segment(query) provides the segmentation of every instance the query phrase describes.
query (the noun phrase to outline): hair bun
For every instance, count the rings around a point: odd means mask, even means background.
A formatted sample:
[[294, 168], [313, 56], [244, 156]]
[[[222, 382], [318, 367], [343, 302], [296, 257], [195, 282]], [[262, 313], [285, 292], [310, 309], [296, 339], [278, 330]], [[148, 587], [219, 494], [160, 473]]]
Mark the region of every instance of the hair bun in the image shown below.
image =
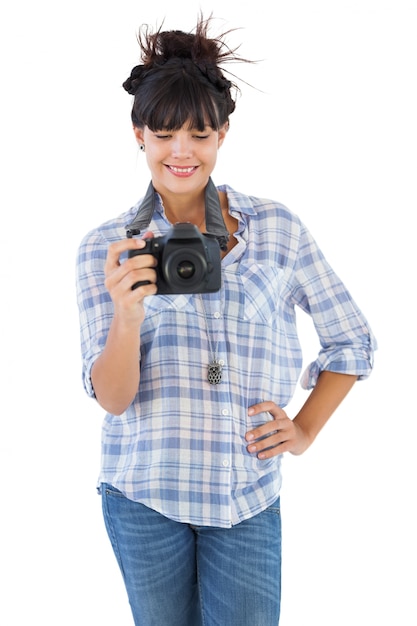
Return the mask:
[[234, 90], [237, 94], [239, 90], [236, 84], [224, 77], [222, 65], [228, 62], [251, 62], [239, 56], [234, 48], [229, 47], [225, 40], [230, 30], [216, 37], [209, 37], [208, 32], [212, 17], [203, 20], [201, 15], [193, 32], [186, 32], [179, 30], [162, 31], [162, 24], [155, 32], [147, 24], [143, 24], [138, 31], [138, 39], [141, 63], [133, 68], [123, 87], [127, 92], [135, 97], [132, 109], [132, 120], [134, 125], [140, 127], [145, 125], [152, 129], [169, 127], [178, 128], [191, 119], [196, 128], [204, 128], [209, 120], [209, 125], [216, 129], [228, 121], [228, 117], [235, 109]]
[[147, 68], [143, 65], [136, 65], [132, 70], [129, 78], [125, 80], [123, 84], [123, 88], [131, 95], [135, 95], [141, 81], [147, 73]]

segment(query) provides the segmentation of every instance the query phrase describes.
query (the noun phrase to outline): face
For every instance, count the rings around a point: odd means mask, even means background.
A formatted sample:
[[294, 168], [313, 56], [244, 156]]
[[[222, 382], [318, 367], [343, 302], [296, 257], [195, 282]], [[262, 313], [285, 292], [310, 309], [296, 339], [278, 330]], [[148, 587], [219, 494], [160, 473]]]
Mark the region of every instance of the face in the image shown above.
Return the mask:
[[133, 128], [138, 142], [145, 145], [145, 153], [155, 189], [164, 197], [174, 194], [183, 194], [188, 195], [202, 193], [213, 170], [217, 159], [217, 153], [224, 140], [227, 130], [227, 125], [216, 131], [209, 127], [205, 128], [203, 132], [191, 129], [185, 124], [180, 130], [170, 131], [151, 131], [146, 125], [143, 129]]

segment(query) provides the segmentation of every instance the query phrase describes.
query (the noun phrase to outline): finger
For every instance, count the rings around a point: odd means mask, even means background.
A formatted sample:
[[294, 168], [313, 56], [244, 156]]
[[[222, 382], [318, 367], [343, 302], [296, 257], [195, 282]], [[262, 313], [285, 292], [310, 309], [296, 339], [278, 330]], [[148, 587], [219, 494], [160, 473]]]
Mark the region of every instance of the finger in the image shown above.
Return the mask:
[[152, 268], [156, 267], [157, 263], [156, 257], [151, 254], [147, 253], [142, 253], [144, 254], [135, 255], [129, 258], [125, 259], [121, 265], [126, 273], [136, 270], [146, 268]]
[[258, 403], [257, 403], [250, 406], [248, 410], [248, 415], [254, 415], [263, 412], [268, 412], [269, 408], [275, 404], [269, 401], [263, 401]]
[[274, 412], [275, 410], [276, 415], [271, 419], [266, 421], [262, 424], [248, 431], [245, 435], [246, 441], [254, 441], [261, 438], [283, 429], [288, 418], [285, 412], [279, 407], [275, 407]]
[[107, 256], [104, 268], [106, 275], [115, 269], [120, 265], [120, 258], [121, 254], [130, 250], [142, 249], [146, 246], [146, 242], [142, 239], [127, 238], [111, 243], [108, 249]]
[[247, 449], [250, 454], [256, 454], [259, 459], [263, 459], [270, 458], [279, 454], [281, 454], [286, 450], [285, 446], [287, 442], [287, 435], [282, 431], [276, 431], [267, 436], [248, 445]]
[[246, 433], [245, 437], [247, 441], [255, 441], [276, 432], [279, 428], [279, 425], [276, 420], [270, 420], [255, 428], [254, 428]]
[[129, 287], [131, 290], [135, 290], [140, 287], [152, 284], [156, 284], [157, 279], [157, 275], [155, 270], [149, 268], [145, 268], [138, 271], [131, 271], [127, 276], [127, 280], [129, 280]]
[[284, 412], [275, 402], [271, 401], [262, 401], [262, 402], [251, 405], [248, 410], [248, 415], [251, 416], [264, 412], [269, 413], [275, 417], [281, 416]]
[[133, 290], [134, 285], [141, 286], [155, 284], [157, 278], [156, 271], [152, 268], [148, 267], [140, 268], [128, 269], [128, 262], [124, 263], [105, 280], [105, 285], [114, 300], [125, 296], [123, 295]]
[[129, 292], [134, 295], [134, 301], [139, 302], [143, 300], [146, 296], [155, 295], [157, 292], [157, 288], [155, 283], [148, 282], [144, 281], [146, 284], [141, 285], [134, 289], [132, 287]]
[[[105, 285], [107, 290], [111, 292], [113, 288], [120, 284], [130, 289], [134, 283], [141, 281], [145, 284], [156, 282], [156, 273], [153, 268], [157, 265], [157, 261], [155, 257], [149, 254], [143, 254], [126, 259], [123, 263], [117, 265], [115, 268], [109, 269], [105, 279]], [[129, 284], [125, 284], [126, 280]]]

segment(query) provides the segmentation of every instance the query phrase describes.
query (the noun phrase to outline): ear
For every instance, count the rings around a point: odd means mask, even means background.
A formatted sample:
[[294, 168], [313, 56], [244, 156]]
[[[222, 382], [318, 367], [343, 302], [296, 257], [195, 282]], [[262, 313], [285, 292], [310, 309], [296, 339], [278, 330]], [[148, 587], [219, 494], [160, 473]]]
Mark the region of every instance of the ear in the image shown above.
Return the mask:
[[223, 143], [226, 136], [227, 132], [229, 128], [229, 123], [228, 121], [219, 129], [218, 134], [218, 148], [220, 148]]
[[144, 144], [144, 136], [143, 129], [135, 126], [133, 126], [133, 129], [137, 142], [142, 145]]

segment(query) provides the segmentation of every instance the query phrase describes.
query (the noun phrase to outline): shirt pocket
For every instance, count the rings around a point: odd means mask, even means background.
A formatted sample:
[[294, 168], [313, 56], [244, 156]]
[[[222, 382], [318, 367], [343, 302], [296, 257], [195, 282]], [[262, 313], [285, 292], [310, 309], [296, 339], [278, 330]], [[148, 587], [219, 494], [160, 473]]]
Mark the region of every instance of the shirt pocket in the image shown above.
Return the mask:
[[189, 312], [195, 312], [195, 308], [192, 294], [177, 294], [173, 295], [155, 295], [144, 299], [144, 304], [146, 313], [146, 317], [148, 318], [154, 315], [160, 314], [165, 311], [170, 312], [176, 311]]
[[243, 315], [245, 320], [261, 321], [271, 324], [277, 318], [280, 294], [282, 292], [284, 271], [279, 267], [260, 264], [253, 264], [249, 266], [241, 266], [240, 273], [244, 295], [244, 311]]

